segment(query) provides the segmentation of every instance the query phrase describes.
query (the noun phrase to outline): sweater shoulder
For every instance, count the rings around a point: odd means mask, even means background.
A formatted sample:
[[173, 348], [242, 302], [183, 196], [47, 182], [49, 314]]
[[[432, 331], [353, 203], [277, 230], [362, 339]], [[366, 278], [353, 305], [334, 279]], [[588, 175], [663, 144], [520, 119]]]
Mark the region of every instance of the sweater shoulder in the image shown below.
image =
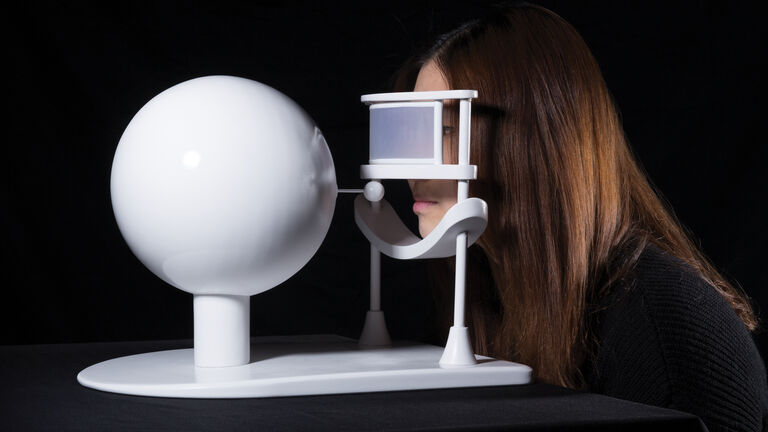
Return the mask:
[[604, 313], [600, 323], [600, 347], [596, 364], [600, 386], [606, 393], [640, 402], [673, 408], [699, 415], [711, 430], [762, 430], [768, 415], [768, 396], [765, 367], [749, 332], [721, 294], [686, 263], [654, 246], [648, 246], [640, 257], [626, 284], [615, 287], [612, 304]]

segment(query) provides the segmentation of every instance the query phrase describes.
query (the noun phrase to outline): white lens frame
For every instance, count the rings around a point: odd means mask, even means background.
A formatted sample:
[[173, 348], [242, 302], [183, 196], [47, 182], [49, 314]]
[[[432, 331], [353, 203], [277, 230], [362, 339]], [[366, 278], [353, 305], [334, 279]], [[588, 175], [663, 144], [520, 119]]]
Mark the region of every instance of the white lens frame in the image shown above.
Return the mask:
[[[447, 90], [445, 91], [415, 92], [401, 92], [370, 94], [361, 96], [361, 102], [369, 105], [369, 109], [377, 109], [376, 105], [403, 106], [412, 106], [425, 103], [429, 104], [440, 103], [439, 115], [435, 109], [435, 158], [430, 160], [420, 159], [382, 159], [370, 160], [369, 164], [360, 166], [361, 179], [381, 180], [386, 179], [452, 179], [459, 180], [459, 196], [466, 198], [467, 180], [473, 180], [477, 178], [477, 169], [475, 165], [471, 165], [469, 160], [470, 140], [471, 100], [479, 95], [476, 90]], [[442, 106], [445, 100], [459, 100], [459, 131], [458, 164], [445, 164], [442, 157]]]
[[[383, 158], [369, 159], [370, 164], [443, 164], [443, 128], [442, 124], [443, 114], [443, 105], [442, 101], [432, 101], [428, 102], [389, 102], [372, 104], [369, 108], [372, 114], [374, 110], [387, 109], [408, 108], [433, 107], [433, 150], [431, 158]], [[370, 136], [374, 135], [373, 123], [370, 124]], [[369, 154], [371, 153], [373, 144], [369, 141]]]

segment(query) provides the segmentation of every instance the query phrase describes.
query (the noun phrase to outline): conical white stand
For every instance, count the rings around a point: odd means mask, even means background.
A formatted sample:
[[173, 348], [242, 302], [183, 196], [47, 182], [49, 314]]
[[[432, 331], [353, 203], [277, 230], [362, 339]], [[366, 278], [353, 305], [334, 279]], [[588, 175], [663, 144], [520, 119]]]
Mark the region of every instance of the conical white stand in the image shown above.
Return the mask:
[[392, 342], [389, 334], [387, 328], [383, 311], [375, 311], [369, 310], [366, 315], [364, 326], [359, 341], [359, 345], [362, 347], [382, 347], [391, 346]]
[[461, 367], [472, 366], [478, 363], [470, 343], [468, 329], [467, 327], [457, 327], [451, 326], [448, 338], [446, 345], [439, 363], [441, 367]]

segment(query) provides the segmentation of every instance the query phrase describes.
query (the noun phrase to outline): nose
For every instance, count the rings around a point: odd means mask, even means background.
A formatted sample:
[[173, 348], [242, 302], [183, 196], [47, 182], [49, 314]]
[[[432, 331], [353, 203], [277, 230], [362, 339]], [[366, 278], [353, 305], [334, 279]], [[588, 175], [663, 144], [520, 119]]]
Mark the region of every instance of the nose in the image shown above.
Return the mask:
[[412, 195], [414, 199], [418, 196], [422, 197], [422, 198], [428, 195], [432, 195], [434, 191], [432, 185], [433, 180], [421, 179], [413, 179], [408, 181]]
[[415, 193], [416, 189], [423, 189], [423, 185], [426, 180], [420, 179], [409, 179], [407, 181], [412, 192], [413, 193]]

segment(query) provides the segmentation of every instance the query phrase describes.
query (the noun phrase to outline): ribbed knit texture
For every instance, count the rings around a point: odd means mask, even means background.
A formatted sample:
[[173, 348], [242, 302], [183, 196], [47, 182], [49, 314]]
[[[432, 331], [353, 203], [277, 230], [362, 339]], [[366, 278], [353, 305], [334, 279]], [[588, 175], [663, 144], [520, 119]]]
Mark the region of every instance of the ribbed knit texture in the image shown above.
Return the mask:
[[768, 426], [768, 389], [765, 366], [749, 332], [721, 295], [689, 266], [654, 246], [648, 246], [639, 260], [627, 284], [617, 285], [608, 301], [610, 305], [601, 315], [599, 323], [600, 347], [595, 362], [587, 371], [587, 383], [591, 391], [627, 400], [675, 409], [697, 415], [702, 419], [710, 431], [764, 431]]

